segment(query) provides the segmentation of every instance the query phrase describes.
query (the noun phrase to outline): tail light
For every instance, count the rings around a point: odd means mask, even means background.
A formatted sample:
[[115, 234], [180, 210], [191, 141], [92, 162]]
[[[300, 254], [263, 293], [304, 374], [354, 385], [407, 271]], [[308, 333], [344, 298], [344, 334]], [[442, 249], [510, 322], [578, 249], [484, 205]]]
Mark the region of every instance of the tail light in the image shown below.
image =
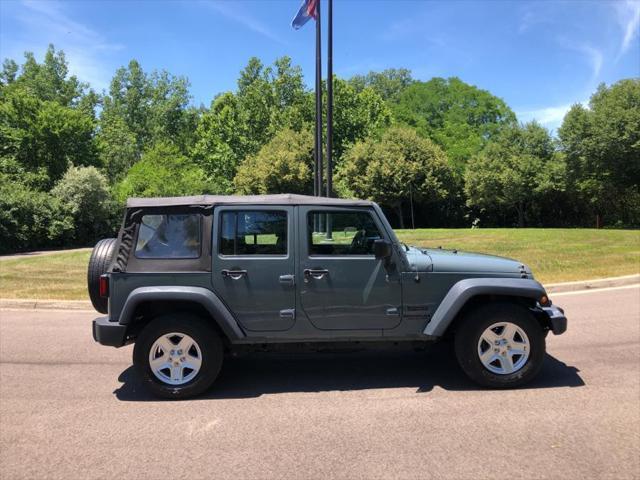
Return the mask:
[[100, 276], [99, 281], [99, 293], [100, 297], [104, 298], [108, 298], [109, 296], [109, 275], [105, 274], [104, 274]]

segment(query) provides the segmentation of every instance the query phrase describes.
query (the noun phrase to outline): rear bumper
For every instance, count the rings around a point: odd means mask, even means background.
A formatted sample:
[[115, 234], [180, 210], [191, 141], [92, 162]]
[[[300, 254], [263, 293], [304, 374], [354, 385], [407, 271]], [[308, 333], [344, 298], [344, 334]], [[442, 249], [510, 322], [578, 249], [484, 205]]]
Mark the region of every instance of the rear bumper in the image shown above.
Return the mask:
[[562, 308], [558, 307], [554, 305], [551, 305], [547, 307], [542, 307], [543, 312], [547, 315], [551, 331], [556, 335], [563, 334], [567, 329], [567, 319]]
[[125, 344], [127, 325], [121, 325], [117, 323], [109, 321], [108, 317], [101, 317], [94, 320], [92, 325], [93, 337], [96, 342], [106, 346], [120, 347]]

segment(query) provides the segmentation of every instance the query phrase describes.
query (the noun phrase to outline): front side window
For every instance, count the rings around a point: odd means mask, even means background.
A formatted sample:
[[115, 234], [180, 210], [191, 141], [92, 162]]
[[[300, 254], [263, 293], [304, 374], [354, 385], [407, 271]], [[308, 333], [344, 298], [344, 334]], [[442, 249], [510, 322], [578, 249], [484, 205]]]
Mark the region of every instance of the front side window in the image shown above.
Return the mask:
[[219, 254], [224, 255], [287, 255], [287, 213], [283, 211], [224, 211], [221, 215], [221, 231], [219, 241]]
[[140, 224], [136, 246], [135, 256], [142, 259], [149, 258], [179, 259], [196, 258], [200, 257], [201, 219], [200, 214], [162, 214], [158, 215], [144, 215]]
[[309, 242], [309, 255], [373, 255], [374, 241], [383, 237], [369, 212], [310, 212], [307, 217], [307, 226]]

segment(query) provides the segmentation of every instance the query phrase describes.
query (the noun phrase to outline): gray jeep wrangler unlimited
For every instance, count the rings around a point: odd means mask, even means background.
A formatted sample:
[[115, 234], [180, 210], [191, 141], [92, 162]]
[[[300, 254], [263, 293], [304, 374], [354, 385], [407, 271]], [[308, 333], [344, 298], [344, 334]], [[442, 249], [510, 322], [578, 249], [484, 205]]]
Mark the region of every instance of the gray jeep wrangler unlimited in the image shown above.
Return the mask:
[[158, 396], [181, 399], [199, 394], [211, 386], [220, 371], [224, 355], [245, 349], [334, 348], [340, 345], [400, 344], [412, 347], [443, 338], [453, 338], [458, 364], [473, 381], [488, 387], [515, 387], [533, 379], [543, 364], [547, 332], [562, 334], [568, 325], [563, 310], [551, 304], [542, 285], [533, 279], [530, 268], [514, 260], [486, 255], [410, 247], [400, 243], [377, 204], [367, 201], [288, 195], [246, 196], [208, 196], [129, 199], [118, 239], [100, 240], [92, 252], [87, 281], [94, 308], [108, 315], [93, 321], [93, 339], [104, 345], [118, 347], [134, 342], [133, 363], [146, 384]]

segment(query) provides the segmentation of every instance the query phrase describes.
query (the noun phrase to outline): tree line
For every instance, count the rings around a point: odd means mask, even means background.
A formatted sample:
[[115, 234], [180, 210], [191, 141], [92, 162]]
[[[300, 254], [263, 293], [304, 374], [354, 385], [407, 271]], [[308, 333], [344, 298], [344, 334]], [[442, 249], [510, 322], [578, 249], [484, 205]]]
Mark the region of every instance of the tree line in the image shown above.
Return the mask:
[[[208, 107], [192, 105], [188, 79], [163, 71], [145, 72], [136, 59], [115, 72], [108, 91], [98, 93], [69, 73], [64, 53], [50, 46], [41, 64], [28, 52], [22, 64], [6, 58], [0, 74], [0, 252], [67, 245], [89, 245], [101, 236], [114, 234], [126, 197], [199, 194], [312, 193], [314, 95], [304, 84], [302, 71], [285, 56], [268, 65], [253, 57], [239, 75], [236, 91], [218, 94]], [[454, 77], [418, 81], [405, 69], [390, 69], [344, 79], [334, 77], [334, 123], [335, 195], [373, 199], [387, 211], [394, 226], [408, 226], [411, 218], [416, 227], [457, 226], [591, 226], [637, 227], [640, 223], [640, 79], [635, 78], [597, 87], [587, 107], [577, 104], [567, 113], [555, 137], [536, 122], [521, 124], [504, 100]]]

